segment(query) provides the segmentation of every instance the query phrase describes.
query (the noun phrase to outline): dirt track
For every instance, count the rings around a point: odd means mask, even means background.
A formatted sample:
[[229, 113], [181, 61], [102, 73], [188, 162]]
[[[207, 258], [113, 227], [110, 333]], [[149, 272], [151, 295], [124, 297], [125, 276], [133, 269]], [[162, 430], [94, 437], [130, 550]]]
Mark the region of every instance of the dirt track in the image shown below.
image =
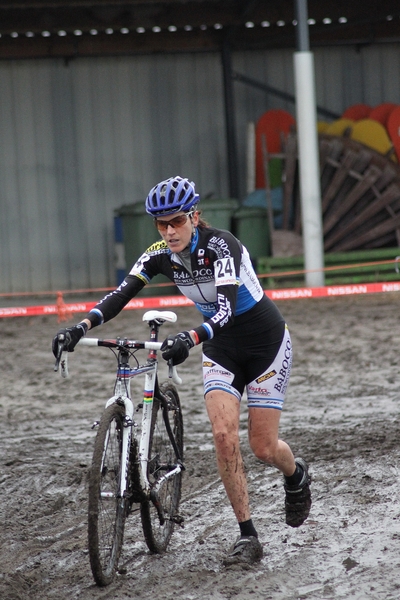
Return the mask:
[[[250, 454], [247, 443], [245, 402], [242, 407], [243, 451], [248, 469], [254, 519], [266, 554], [259, 566], [223, 568], [221, 560], [237, 533], [237, 527], [216, 472], [210, 429], [203, 406], [199, 351], [197, 347], [179, 371], [185, 382], [179, 389], [184, 411], [187, 470], [185, 474], [182, 507], [186, 527], [175, 532], [168, 554], [161, 556], [148, 554], [136, 517], [128, 521], [122, 563], [127, 571], [105, 590], [95, 587], [91, 576], [86, 545], [86, 475], [91, 456], [94, 434], [89, 426], [99, 415], [112, 387], [114, 364], [110, 353], [103, 349], [78, 348], [70, 358], [70, 379], [63, 380], [53, 372], [50, 341], [58, 326], [55, 317], [0, 319], [2, 370], [0, 437], [2, 464], [0, 479], [1, 505], [0, 600], [180, 599], [184, 600], [231, 599], [242, 600], [353, 599], [396, 600], [400, 598], [400, 512], [398, 464], [400, 460], [399, 381], [400, 345], [398, 333], [399, 294], [385, 294], [372, 296], [286, 301], [278, 303], [291, 329], [294, 346], [294, 366], [280, 431], [295, 453], [309, 460], [313, 481], [313, 506], [308, 521], [297, 530], [284, 525], [282, 477], [273, 469], [263, 465]], [[128, 335], [138, 339], [147, 335], [140, 311], [126, 311], [92, 335]], [[201, 321], [193, 308], [177, 309], [180, 330]], [[165, 333], [173, 331], [172, 326], [164, 326]]]

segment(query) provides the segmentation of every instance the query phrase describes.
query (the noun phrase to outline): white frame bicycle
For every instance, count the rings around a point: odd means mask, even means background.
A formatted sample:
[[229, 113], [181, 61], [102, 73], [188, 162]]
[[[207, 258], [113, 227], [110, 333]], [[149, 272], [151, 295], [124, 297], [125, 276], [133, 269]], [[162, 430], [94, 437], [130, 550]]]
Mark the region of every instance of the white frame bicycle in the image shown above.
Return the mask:
[[[96, 583], [101, 586], [109, 585], [114, 577], [122, 549], [125, 521], [135, 503], [139, 505], [144, 536], [149, 549], [156, 553], [164, 552], [168, 546], [175, 524], [182, 524], [183, 518], [178, 514], [183, 470], [183, 424], [179, 397], [174, 385], [170, 381], [159, 386], [157, 374], [158, 361], [157, 352], [161, 346], [158, 337], [159, 329], [164, 322], [174, 323], [177, 319], [176, 314], [170, 311], [152, 311], [145, 312], [143, 319], [150, 327], [150, 341], [139, 341], [120, 339], [81, 338], [77, 346], [100, 346], [112, 349], [118, 362], [114, 393], [106, 403], [102, 418], [93, 425], [97, 430], [91, 467], [89, 473], [88, 543], [91, 568]], [[134, 405], [131, 395], [131, 378], [145, 374], [143, 400]], [[64, 340], [59, 338], [59, 351], [55, 371], [60, 364], [62, 376], [68, 376], [67, 354], [62, 354]], [[149, 350], [146, 363], [140, 365], [135, 354], [140, 349]], [[170, 367], [170, 377], [176, 383], [182, 383], [174, 367]], [[142, 418], [140, 424], [135, 420], [136, 414], [142, 409]], [[129, 363], [133, 357], [137, 365], [132, 368]]]

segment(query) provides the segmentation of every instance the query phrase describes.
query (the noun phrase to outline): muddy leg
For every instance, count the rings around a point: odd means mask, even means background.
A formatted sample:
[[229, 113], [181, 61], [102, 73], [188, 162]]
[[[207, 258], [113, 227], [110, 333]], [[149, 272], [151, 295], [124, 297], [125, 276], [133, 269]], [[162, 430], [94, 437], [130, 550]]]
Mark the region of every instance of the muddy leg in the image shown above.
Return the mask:
[[216, 390], [206, 394], [206, 406], [212, 429], [214, 440], [218, 470], [238, 522], [247, 521], [250, 517], [249, 501], [247, 483], [239, 442], [239, 425], [240, 405], [236, 397], [226, 392]]
[[295, 470], [295, 463], [293, 454], [287, 443], [278, 438], [278, 431], [281, 411], [273, 408], [249, 408], [249, 442], [252, 450], [259, 459], [278, 468], [285, 476], [291, 476]]

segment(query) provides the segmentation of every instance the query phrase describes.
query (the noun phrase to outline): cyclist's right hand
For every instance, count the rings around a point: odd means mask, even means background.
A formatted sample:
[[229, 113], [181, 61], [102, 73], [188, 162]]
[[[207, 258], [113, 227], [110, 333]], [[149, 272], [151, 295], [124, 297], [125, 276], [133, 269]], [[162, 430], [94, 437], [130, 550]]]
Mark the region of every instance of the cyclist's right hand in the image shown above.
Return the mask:
[[163, 359], [167, 361], [172, 361], [172, 365], [175, 366], [181, 364], [188, 358], [190, 349], [195, 345], [191, 337], [189, 332], [185, 331], [175, 335], [169, 335], [162, 344], [161, 349]]
[[59, 356], [59, 343], [63, 344], [63, 349], [69, 352], [73, 352], [76, 345], [82, 337], [86, 335], [88, 327], [87, 327], [86, 323], [80, 323], [76, 325], [71, 327], [60, 329], [55, 336], [52, 341], [52, 350], [55, 357], [58, 358]]

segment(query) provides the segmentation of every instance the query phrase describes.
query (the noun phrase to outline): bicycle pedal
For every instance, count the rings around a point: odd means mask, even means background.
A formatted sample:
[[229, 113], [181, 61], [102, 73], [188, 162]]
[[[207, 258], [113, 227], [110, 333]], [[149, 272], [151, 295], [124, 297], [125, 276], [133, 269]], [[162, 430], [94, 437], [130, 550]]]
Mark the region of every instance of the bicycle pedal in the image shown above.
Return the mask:
[[93, 430], [97, 427], [99, 426], [100, 422], [98, 421], [94, 421], [91, 427], [92, 431]]

